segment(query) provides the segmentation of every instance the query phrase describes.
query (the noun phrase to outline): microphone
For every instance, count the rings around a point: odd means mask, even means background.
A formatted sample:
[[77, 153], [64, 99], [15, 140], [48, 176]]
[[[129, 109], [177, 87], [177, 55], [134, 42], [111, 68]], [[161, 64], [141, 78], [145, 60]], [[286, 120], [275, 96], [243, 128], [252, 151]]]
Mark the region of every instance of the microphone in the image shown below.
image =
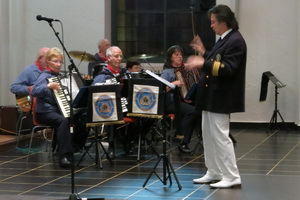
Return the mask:
[[42, 15], [37, 15], [36, 18], [38, 21], [44, 21], [42, 20], [49, 22], [49, 23], [53, 21], [60, 21], [60, 20], [52, 18], [43, 17]]

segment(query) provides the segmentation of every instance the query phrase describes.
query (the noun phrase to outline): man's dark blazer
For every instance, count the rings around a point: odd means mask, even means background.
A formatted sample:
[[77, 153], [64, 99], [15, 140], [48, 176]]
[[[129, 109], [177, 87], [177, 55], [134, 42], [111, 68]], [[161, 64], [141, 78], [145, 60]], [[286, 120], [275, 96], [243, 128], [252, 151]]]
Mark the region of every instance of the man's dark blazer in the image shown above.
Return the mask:
[[[212, 50], [204, 55], [205, 61], [201, 73], [197, 94], [196, 105], [196, 109], [218, 113], [224, 113], [245, 112], [245, 77], [246, 65], [247, 49], [245, 41], [239, 31], [230, 31], [222, 40], [217, 42]], [[221, 62], [219, 68], [215, 68], [215, 61]]]

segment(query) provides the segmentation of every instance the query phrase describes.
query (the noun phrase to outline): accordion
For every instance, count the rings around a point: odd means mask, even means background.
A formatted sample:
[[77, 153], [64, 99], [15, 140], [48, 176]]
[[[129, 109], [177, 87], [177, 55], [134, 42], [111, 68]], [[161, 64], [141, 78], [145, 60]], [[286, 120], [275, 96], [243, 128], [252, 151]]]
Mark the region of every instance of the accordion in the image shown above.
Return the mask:
[[71, 112], [70, 103], [71, 99], [70, 97], [69, 90], [67, 86], [63, 84], [65, 77], [63, 76], [57, 76], [53, 77], [47, 78], [48, 83], [54, 82], [59, 84], [61, 89], [62, 90], [52, 90], [53, 93], [56, 101], [61, 112], [63, 116], [67, 118], [70, 117], [70, 110]]
[[194, 84], [198, 82], [200, 77], [200, 74], [197, 68], [191, 70], [187, 70], [183, 68], [185, 67], [180, 67], [175, 69], [174, 73], [175, 71], [176, 80], [179, 80], [183, 82], [184, 83], [183, 87], [180, 88], [180, 94], [182, 99], [184, 99], [188, 96], [187, 95]]

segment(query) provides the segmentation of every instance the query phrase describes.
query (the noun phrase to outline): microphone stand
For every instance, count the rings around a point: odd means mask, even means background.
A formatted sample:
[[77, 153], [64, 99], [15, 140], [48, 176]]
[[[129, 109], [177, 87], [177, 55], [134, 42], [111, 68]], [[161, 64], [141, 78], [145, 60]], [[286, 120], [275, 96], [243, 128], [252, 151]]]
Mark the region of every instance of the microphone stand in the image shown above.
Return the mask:
[[[48, 21], [49, 25], [52, 29], [53, 30], [55, 35], [59, 41], [71, 64], [68, 66], [70, 79], [70, 89], [69, 93], [70, 97], [70, 120], [71, 127], [70, 128], [70, 133], [73, 134], [73, 127], [72, 127], [74, 119], [73, 120], [74, 112], [73, 114], [72, 95], [72, 73], [74, 69], [78, 75], [83, 83], [83, 79], [79, 72], [79, 71], [74, 62], [70, 56], [63, 43], [59, 36], [59, 34], [53, 27], [52, 22]], [[79, 200], [79, 199], [75, 193], [75, 175], [74, 170], [75, 172], [74, 159], [74, 153], [72, 153], [71, 160], [71, 193], [69, 197], [69, 200]]]
[[144, 63], [147, 63], [150, 67], [153, 72], [157, 74], [160, 74], [160, 71], [155, 69], [150, 63], [147, 59], [143, 59]]

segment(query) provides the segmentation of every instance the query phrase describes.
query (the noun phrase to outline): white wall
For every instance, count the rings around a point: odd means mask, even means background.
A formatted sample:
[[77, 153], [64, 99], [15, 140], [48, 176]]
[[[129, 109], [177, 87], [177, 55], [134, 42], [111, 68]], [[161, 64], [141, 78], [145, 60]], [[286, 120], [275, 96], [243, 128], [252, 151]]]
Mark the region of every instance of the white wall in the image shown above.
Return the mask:
[[[271, 117], [274, 109], [275, 101], [275, 89], [273, 84], [269, 81], [267, 100], [263, 102], [259, 102], [260, 86], [262, 73], [266, 71], [270, 71], [282, 82], [287, 86], [279, 90], [278, 101], [278, 108], [285, 121], [299, 123], [299, 107], [298, 103], [299, 99], [299, 84], [298, 80], [299, 74], [298, 70], [299, 44], [299, 38], [298, 34], [299, 26], [299, 5], [298, 0], [283, 1], [279, 0], [222, 0], [216, 2], [230, 5], [233, 7], [240, 25], [240, 31], [243, 35], [247, 43], [248, 51], [246, 90], [246, 113], [232, 114], [232, 121], [247, 122], [267, 122]], [[277, 121], [281, 121], [279, 117]]]
[[[98, 51], [97, 46], [99, 39], [107, 38], [110, 39], [110, 18], [106, 15], [110, 13], [110, 0], [50, 0], [28, 0], [24, 1], [14, 0], [0, 0], [0, 7], [1, 11], [0, 16], [1, 20], [0, 29], [0, 47], [1, 51], [0, 60], [0, 79], [1, 83], [0, 100], [0, 105], [15, 105], [14, 95], [9, 92], [10, 85], [15, 79], [24, 67], [31, 64], [35, 61], [38, 49], [43, 46], [54, 47], [54, 46], [62, 48], [52, 29], [46, 21], [37, 21], [36, 16], [40, 14], [44, 16], [59, 19], [63, 25], [63, 33], [59, 22], [52, 23], [55, 30], [58, 32], [61, 39], [63, 38], [65, 46], [68, 51], [76, 50], [85, 51], [93, 54]], [[87, 73], [87, 63], [83, 63], [78, 67], [80, 72]], [[78, 65], [78, 60], [74, 59], [75, 64]]]
[[[266, 102], [259, 102], [260, 87], [262, 72], [270, 71], [287, 86], [279, 90], [278, 107], [285, 121], [300, 124], [299, 119], [300, 107], [298, 102], [300, 97], [299, 82], [300, 72], [299, 68], [300, 58], [300, 28], [299, 15], [300, 5], [298, 0], [291, 0], [287, 1], [277, 0], [217, 0], [217, 3], [227, 4], [234, 10], [240, 25], [240, 31], [243, 35], [247, 43], [248, 49], [246, 92], [246, 113], [232, 114], [232, 122], [269, 122], [274, 109], [274, 85], [270, 83]], [[28, 0], [24, 1], [14, 0], [0, 0], [0, 17], [0, 85], [0, 105], [15, 105], [14, 97], [9, 91], [10, 85], [21, 70], [34, 61], [38, 49], [43, 46], [61, 46], [47, 22], [35, 20], [37, 14], [60, 19], [64, 24], [64, 37], [65, 45], [68, 51], [75, 50], [85, 51], [94, 54], [97, 50], [96, 45], [99, 39], [106, 37], [110, 39], [110, 0]], [[78, 68], [84, 74], [87, 70], [87, 63], [82, 63]], [[55, 29], [61, 33], [59, 23], [53, 22]], [[79, 64], [76, 59], [74, 64]]]

